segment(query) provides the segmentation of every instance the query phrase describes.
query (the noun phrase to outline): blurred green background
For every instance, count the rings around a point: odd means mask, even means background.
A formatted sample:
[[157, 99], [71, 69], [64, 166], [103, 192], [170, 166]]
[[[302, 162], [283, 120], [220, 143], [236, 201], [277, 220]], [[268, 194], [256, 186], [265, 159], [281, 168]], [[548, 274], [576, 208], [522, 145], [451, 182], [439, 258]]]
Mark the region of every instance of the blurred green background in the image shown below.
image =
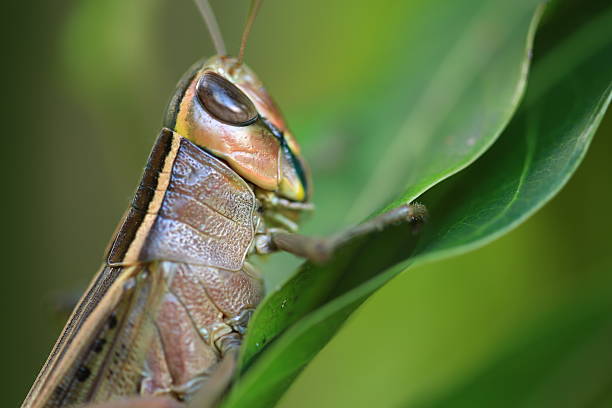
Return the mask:
[[[199, 57], [213, 52], [204, 26], [191, 1], [147, 0], [69, 0], [61, 2], [13, 2], [4, 5], [4, 101], [3, 105], [4, 143], [4, 293], [2, 306], [4, 367], [0, 377], [6, 406], [16, 406], [22, 400], [60, 331], [64, 319], [55, 312], [57, 301], [83, 289], [100, 264], [102, 252], [130, 198], [160, 124], [165, 105], [183, 71]], [[610, 246], [612, 195], [609, 185], [612, 119], [608, 114], [584, 162], [563, 192], [524, 225], [487, 247], [456, 258], [411, 269], [372, 297], [305, 371], [283, 399], [280, 406], [398, 406], [443, 392], [469, 378], [517, 343], [528, 332], [612, 285], [612, 256]], [[403, 51], [402, 41], [394, 36], [399, 25], [419, 22], [420, 1], [390, 2], [374, 7], [371, 2], [339, 1], [288, 2], [265, 0], [246, 53], [248, 64], [256, 70], [295, 128], [305, 128], [304, 112], [342, 110], [348, 99], [363, 96], [393, 64], [393, 54]], [[312, 160], [315, 176], [328, 177], [342, 161], [334, 160], [347, 142], [342, 123], [322, 136], [296, 135], [304, 143], [306, 158]], [[248, 7], [247, 1], [212, 2], [230, 50], [236, 50]], [[336, 226], [319, 220], [340, 219], [342, 209], [315, 214], [305, 229], [323, 234]], [[333, 209], [332, 197], [314, 196], [320, 207]], [[398, 7], [411, 15], [396, 12]]]

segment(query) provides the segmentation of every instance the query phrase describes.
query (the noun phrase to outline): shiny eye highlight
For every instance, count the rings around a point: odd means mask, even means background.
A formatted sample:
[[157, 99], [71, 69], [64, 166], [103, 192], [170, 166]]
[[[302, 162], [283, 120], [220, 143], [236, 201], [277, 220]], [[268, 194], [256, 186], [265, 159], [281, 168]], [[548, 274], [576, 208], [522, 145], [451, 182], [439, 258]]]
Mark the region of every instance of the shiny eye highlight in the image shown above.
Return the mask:
[[196, 85], [196, 91], [198, 99], [206, 111], [216, 119], [227, 124], [235, 126], [246, 126], [255, 122], [260, 117], [253, 103], [239, 88], [223, 77], [217, 74], [210, 72], [205, 72]]

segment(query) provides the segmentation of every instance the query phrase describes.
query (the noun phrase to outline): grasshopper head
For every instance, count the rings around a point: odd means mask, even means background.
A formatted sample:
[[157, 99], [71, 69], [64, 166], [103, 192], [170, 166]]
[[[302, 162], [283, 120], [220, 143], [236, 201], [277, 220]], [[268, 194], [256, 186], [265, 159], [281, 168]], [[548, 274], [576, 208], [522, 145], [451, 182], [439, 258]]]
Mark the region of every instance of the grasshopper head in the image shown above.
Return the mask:
[[310, 185], [308, 170], [300, 154], [300, 149], [277, 107], [253, 71], [235, 58], [224, 56], [216, 56], [196, 65], [183, 77], [167, 111], [165, 125], [226, 162], [235, 171], [247, 180], [262, 189], [294, 201], [304, 202], [308, 200]]

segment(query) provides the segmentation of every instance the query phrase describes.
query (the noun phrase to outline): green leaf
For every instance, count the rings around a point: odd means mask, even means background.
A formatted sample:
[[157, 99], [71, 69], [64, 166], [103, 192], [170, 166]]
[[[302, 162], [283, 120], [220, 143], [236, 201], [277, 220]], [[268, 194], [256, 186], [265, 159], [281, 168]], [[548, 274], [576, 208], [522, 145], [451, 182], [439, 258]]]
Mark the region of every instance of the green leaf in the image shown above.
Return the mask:
[[[610, 10], [595, 7], [587, 12], [577, 13], [569, 8], [558, 8], [538, 35], [535, 51], [536, 60], [526, 96], [517, 115], [491, 150], [466, 171], [435, 188], [420, 198], [430, 207], [431, 221], [415, 244], [403, 228], [396, 228], [350, 245], [329, 265], [321, 268], [306, 264], [288, 284], [270, 296], [254, 316], [246, 342], [244, 358], [245, 367], [252, 364], [238, 381], [225, 404], [226, 407], [249, 406], [269, 406], [277, 400], [292, 380], [334, 334], [352, 311], [374, 291], [410, 265], [464, 252], [486, 243], [514, 227], [543, 205], [563, 186], [579, 164], [610, 101], [610, 74], [600, 67], [610, 66], [612, 53], [609, 31], [612, 21]], [[275, 342], [267, 346], [256, 361], [251, 362], [258, 350], [293, 323]], [[407, 188], [404, 199], [412, 200], [419, 189]], [[373, 254], [367, 257], [351, 256], [358, 253]], [[449, 174], [441, 174], [436, 180], [443, 180]], [[413, 258], [405, 260], [412, 251]]]
[[[296, 133], [302, 141], [306, 137], [306, 157], [314, 159], [315, 174], [316, 228], [305, 226], [318, 233], [336, 231], [339, 225], [354, 224], [383, 206], [413, 199], [435, 184], [468, 166], [492, 145], [512, 116], [523, 94], [528, 70], [533, 16], [539, 0], [524, 0], [510, 3], [497, 0], [472, 0], [463, 2], [403, 2], [401, 8], [388, 7], [391, 21], [383, 20], [385, 25], [395, 22], [401, 29], [389, 30], [389, 36], [378, 41], [394, 44], [394, 54], [386, 55], [386, 60], [373, 64], [374, 78], [366, 78], [348, 98], [326, 104], [318, 111], [300, 118], [290, 118], [297, 123]], [[320, 154], [327, 160], [322, 165], [318, 160]], [[333, 168], [317, 171], [323, 165]]]
[[[436, 214], [419, 245], [418, 252], [426, 259], [436, 259], [481, 246], [502, 235], [522, 222], [549, 201], [569, 179], [585, 155], [592, 137], [610, 102], [610, 74], [601, 68], [612, 61], [609, 25], [612, 21], [612, 8], [607, 8], [601, 15], [591, 14], [589, 19], [571, 34], [560, 35], [558, 26], [551, 22], [543, 27], [536, 42], [537, 60], [532, 69], [528, 90], [521, 107], [498, 143], [474, 166], [469, 168], [451, 183], [441, 186], [444, 192], [432, 191], [421, 198], [426, 202], [439, 194], [444, 194], [446, 198], [438, 199], [431, 211]], [[436, 225], [452, 225], [452, 228], [440, 228]], [[561, 24], [562, 18], [555, 18], [554, 23]], [[457, 202], [453, 197], [462, 197], [461, 202]]]
[[[509, 118], [524, 85], [526, 68], [533, 30], [532, 22], [535, 6], [529, 2], [508, 12], [504, 3], [496, 10], [492, 2], [485, 1], [471, 6], [477, 10], [454, 10], [446, 15], [450, 21], [435, 20], [436, 27], [441, 29], [446, 25], [455, 24], [458, 16], [464, 17], [463, 33], [458, 34], [452, 30], [447, 30], [448, 53], [464, 51], [463, 58], [453, 57], [452, 63], [462, 65], [457, 70], [465, 73], [464, 81], [470, 89], [452, 115], [447, 115], [448, 121], [438, 126], [436, 131], [411, 134], [408, 139], [405, 132], [387, 133], [383, 131], [377, 138], [368, 137], [369, 131], [361, 136], [361, 148], [365, 147], [362, 155], [356, 152], [353, 163], [346, 166], [344, 182], [338, 182], [335, 189], [345, 188], [341, 195], [336, 191], [326, 195], [335, 203], [342, 200], [359, 201], [359, 196], [380, 195], [375, 191], [363, 193], [361, 183], [355, 192], [350, 191], [353, 179], [358, 177], [355, 173], [374, 174], [380, 166], [379, 154], [374, 152], [390, 144], [404, 143], [398, 149], [410, 152], [414, 143], [427, 147], [429, 162], [423, 161], [418, 172], [425, 181], [416, 190], [413, 184], [405, 193], [403, 199], [409, 201], [415, 199], [423, 187], [434, 179], [440, 181], [472, 161], [482, 153], [482, 146], [491, 144]], [[297, 275], [279, 290], [273, 291], [258, 309], [251, 323], [244, 347], [243, 364], [247, 363], [266, 343], [291, 324], [310, 311], [330, 296], [343, 272], [349, 269], [356, 246], [351, 246], [331, 263], [321, 268], [306, 263]], [[368, 258], [369, 266], [360, 259], [360, 266], [364, 273], [363, 282], [374, 271], [381, 271], [407, 257], [410, 253], [407, 248], [387, 247], [385, 241], [381, 247], [371, 250], [378, 256]], [[450, 83], [459, 80], [454, 76], [435, 77], [447, 86], [432, 83], [417, 97], [409, 98], [408, 105], [429, 106], [429, 98], [445, 99]], [[498, 15], [495, 26], [499, 28], [495, 43], [500, 49], [491, 46], [483, 47], [479, 39], [472, 34], [491, 27], [490, 15]], [[471, 61], [466, 68], [462, 59], [469, 60], [477, 53], [487, 54], [488, 58], [481, 58], [475, 73]], [[410, 78], [403, 86], [404, 92], [413, 85], [411, 81], [428, 82], [430, 71], [422, 70], [424, 77]], [[365, 122], [379, 129], [383, 122], [394, 122], [384, 115], [376, 121], [371, 117]], [[432, 118], [423, 112], [419, 115], [412, 114], [410, 122], [427, 123]], [[386, 112], [401, 102], [386, 96], [387, 105], [379, 110]], [[398, 174], [411, 174], [414, 169], [411, 165]], [[463, 43], [465, 37], [475, 41], [469, 48]], [[450, 139], [448, 128], [453, 125], [457, 126]], [[431, 65], [446, 61], [447, 57], [441, 58], [445, 61], [430, 60]], [[494, 87], [497, 97], [492, 100], [490, 91]], [[361, 276], [360, 272], [352, 270], [352, 277]], [[385, 177], [385, 185], [394, 184]], [[456, 39], [461, 42], [461, 47], [451, 40]], [[434, 11], [419, 10], [427, 15]], [[340, 213], [329, 208], [331, 215]], [[370, 240], [380, 241], [377, 235]], [[397, 82], [396, 88], [401, 88], [401, 82]], [[323, 221], [327, 212], [323, 208]], [[366, 107], [371, 110], [371, 100]], [[397, 163], [407, 163], [400, 158]], [[400, 124], [400, 131], [407, 125]], [[447, 149], [436, 146], [452, 146]], [[323, 183], [324, 190], [330, 187]], [[434, 166], [438, 170], [429, 172]], [[474, 19], [474, 13], [481, 18]], [[406, 242], [405, 238], [396, 242]]]
[[[399, 64], [412, 73], [403, 80], [398, 80], [399, 74], [389, 75], [396, 80], [384, 89], [390, 94], [377, 99], [369, 95], [361, 111], [351, 113], [351, 122], [359, 121], [352, 135], [355, 151], [349, 152], [350, 161], [332, 177], [315, 177], [317, 193], [327, 199], [316, 204], [320, 209], [315, 218], [318, 225], [339, 225], [329, 219], [346, 212], [347, 202], [357, 202], [362, 197], [378, 197], [378, 192], [364, 189], [362, 180], [379, 171], [381, 165], [390, 161], [404, 167], [397, 174], [411, 175], [415, 172], [421, 175], [422, 180], [442, 180], [467, 165], [482, 153], [483, 146], [491, 144], [510, 118], [524, 85], [534, 26], [532, 22], [536, 6], [530, 1], [506, 10], [506, 3], [499, 2], [499, 10], [492, 1], [474, 1], [448, 11], [444, 15], [448, 20], [427, 20], [436, 26], [422, 25], [423, 33], [411, 33], [417, 40], [427, 33], [440, 31], [445, 33], [445, 54], [436, 53], [436, 58], [429, 58], [428, 64], [435, 66], [447, 61], [447, 54], [463, 52], [463, 59], [456, 55], [452, 61], [465, 77], [462, 81], [469, 90], [445, 121], [427, 133], [406, 134], [403, 130], [406, 126], [405, 111], [415, 112], [414, 106], [429, 106], [429, 99], [446, 99], [448, 89], [458, 78], [451, 75], [435, 76], [446, 87], [430, 81], [431, 70], [423, 67], [416, 69], [411, 58]], [[245, 364], [261, 348], [282, 330], [318, 305], [327, 297], [352, 259], [353, 246], [327, 266], [313, 268], [312, 264], [305, 264], [297, 275], [280, 290], [272, 284], [272, 292], [258, 309], [250, 326], [243, 358]], [[403, 144], [398, 148], [410, 155], [416, 144], [428, 149], [420, 157], [430, 157], [415, 168], [409, 157], [381, 161], [377, 158], [385, 155], [388, 144]], [[409, 255], [409, 250], [393, 248], [386, 252], [383, 244], [377, 257], [367, 257], [380, 265], [370, 267], [380, 271]], [[483, 47], [480, 38], [473, 35], [493, 26], [497, 28], [494, 44]], [[404, 196], [405, 202], [415, 199], [428, 182], [423, 182], [422, 188], [409, 187]], [[432, 118], [423, 110], [421, 115], [412, 114], [410, 122], [426, 123]], [[438, 8], [437, 4], [424, 6], [418, 11], [432, 18]], [[463, 62], [480, 53], [489, 57], [479, 57], [480, 65], [475, 69], [471, 62]], [[401, 192], [403, 182], [385, 179], [385, 185], [394, 185]], [[421, 55], [422, 41], [415, 41], [416, 55]], [[404, 116], [392, 115], [393, 111], [400, 112], [399, 106], [403, 107]], [[409, 94], [410, 88], [420, 87], [416, 94]], [[381, 205], [372, 202], [368, 212]], [[463, 43], [468, 38], [475, 42], [469, 46]], [[450, 138], [448, 128], [457, 125]], [[331, 206], [343, 205], [344, 210], [336, 210]], [[382, 114], [378, 117], [373, 115], [373, 109]], [[371, 137], [372, 132], [376, 132], [377, 138]], [[490, 94], [495, 88], [495, 98]], [[442, 30], [446, 26], [454, 29]], [[450, 144], [455, 148], [444, 148]]]
[[[422, 153], [421, 157], [430, 157], [429, 161], [423, 160], [417, 172], [424, 179], [441, 181], [482, 154], [482, 145], [490, 145], [509, 119], [524, 85], [533, 28], [532, 22], [535, 6], [530, 1], [506, 14], [505, 3], [495, 10], [494, 3], [486, 1], [473, 4], [469, 10], [453, 10], [446, 15], [449, 20], [435, 20], [436, 27], [440, 29], [446, 25], [462, 27], [460, 35], [453, 30], [447, 30], [447, 54], [465, 52], [462, 57], [454, 56], [452, 62], [462, 66], [454, 68], [466, 75], [462, 81], [470, 90], [455, 108], [455, 112], [434, 131], [407, 135], [401, 130], [411, 122], [425, 123], [431, 121], [429, 114], [412, 114], [410, 121], [391, 119], [385, 114], [377, 118], [365, 113], [368, 118], [362, 121], [370, 127], [355, 137], [360, 139], [359, 147], [362, 151], [355, 153], [353, 160], [343, 172], [345, 181], [329, 187], [326, 178], [322, 179], [322, 190], [345, 188], [341, 193], [322, 194], [334, 202], [345, 200], [359, 201], [359, 196], [369, 196], [360, 181], [353, 192], [350, 180], [363, 179], [354, 173], [372, 174], [378, 172], [383, 161], [377, 160], [383, 153], [376, 153], [390, 144], [402, 143], [401, 149], [410, 155], [414, 144], [427, 148], [428, 154]], [[293, 280], [267, 298], [254, 317], [246, 342], [244, 358], [247, 362], [266, 342], [328, 297], [342, 271], [347, 269], [352, 258], [352, 251], [349, 247], [345, 256], [337, 257], [334, 262], [321, 268], [306, 264]], [[446, 74], [436, 78], [443, 86], [430, 79], [431, 71], [422, 69], [419, 76], [403, 81], [396, 80], [394, 88], [402, 88], [402, 92], [392, 91], [409, 100], [404, 104], [430, 107], [429, 98], [446, 99], [447, 90], [458, 78]], [[495, 26], [500, 28], [495, 43], [499, 48], [482, 46], [480, 37], [475, 38], [473, 34], [491, 26], [490, 15], [498, 15]], [[374, 261], [383, 261], [382, 269], [406, 257], [410, 251], [393, 249], [389, 252], [379, 247], [380, 252]], [[364, 109], [371, 110], [373, 105], [386, 114], [396, 105], [402, 105], [398, 99], [387, 96], [380, 103], [374, 105], [370, 99]], [[400, 128], [400, 132], [382, 132], [376, 138], [368, 137], [371, 131], [382, 126], [392, 126], [385, 123], [391, 123]], [[422, 88], [417, 95], [405, 96], [407, 89], [415, 86], [412, 82], [431, 84]], [[480, 64], [474, 73], [472, 62], [464, 63], [478, 53], [487, 54], [489, 58], [479, 57]], [[404, 195], [405, 201], [412, 201], [419, 193], [412, 184]], [[409, 167], [398, 173], [411, 175], [414, 168], [409, 160], [397, 159], [398, 164], [407, 163]], [[429, 63], [436, 66], [450, 58], [442, 55], [439, 60], [430, 59]], [[441, 131], [453, 125], [458, 126], [450, 140], [447, 131]], [[467, 37], [475, 42], [469, 47], [463, 44]], [[429, 15], [435, 11], [421, 9], [422, 14]], [[455, 21], [459, 16], [465, 20], [462, 24]], [[438, 31], [425, 25], [422, 30]], [[491, 98], [490, 89], [495, 89], [495, 98]], [[327, 212], [323, 209], [321, 218], [325, 219]], [[433, 174], [427, 169], [438, 168]], [[385, 179], [385, 184], [394, 184]], [[339, 214], [331, 209], [330, 214]], [[461, 42], [460, 46], [452, 39]]]

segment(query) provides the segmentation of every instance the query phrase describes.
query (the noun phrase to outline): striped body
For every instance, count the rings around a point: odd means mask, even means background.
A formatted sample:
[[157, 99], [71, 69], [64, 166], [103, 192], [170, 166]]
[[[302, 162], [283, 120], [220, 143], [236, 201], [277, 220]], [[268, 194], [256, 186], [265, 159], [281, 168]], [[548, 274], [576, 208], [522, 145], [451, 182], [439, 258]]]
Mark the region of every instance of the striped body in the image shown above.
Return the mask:
[[170, 394], [181, 399], [190, 396], [210, 374], [222, 356], [238, 345], [251, 312], [262, 298], [262, 285], [245, 259], [251, 253], [253, 240], [263, 223], [256, 210], [260, 206], [252, 187], [224, 163], [171, 130], [164, 129], [155, 144], [134, 200], [110, 244], [105, 263], [76, 308], [26, 399], [22, 407], [63, 407], [90, 401], [104, 401], [128, 395]]

